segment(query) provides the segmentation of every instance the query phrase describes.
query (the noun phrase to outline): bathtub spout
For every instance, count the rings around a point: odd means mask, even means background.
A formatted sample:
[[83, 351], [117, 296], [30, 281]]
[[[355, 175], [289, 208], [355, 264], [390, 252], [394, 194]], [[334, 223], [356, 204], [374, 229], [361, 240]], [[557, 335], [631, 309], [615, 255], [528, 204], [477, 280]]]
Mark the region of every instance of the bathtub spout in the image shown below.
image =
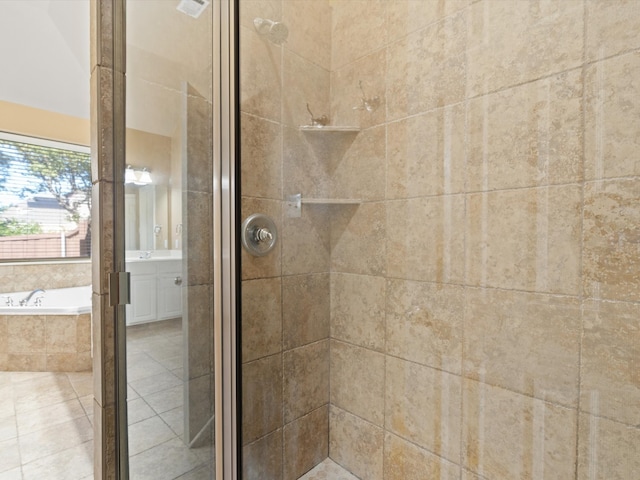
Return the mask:
[[27, 295], [24, 299], [19, 302], [20, 306], [27, 306], [31, 298], [37, 293], [45, 293], [45, 290], [41, 289], [35, 289]]

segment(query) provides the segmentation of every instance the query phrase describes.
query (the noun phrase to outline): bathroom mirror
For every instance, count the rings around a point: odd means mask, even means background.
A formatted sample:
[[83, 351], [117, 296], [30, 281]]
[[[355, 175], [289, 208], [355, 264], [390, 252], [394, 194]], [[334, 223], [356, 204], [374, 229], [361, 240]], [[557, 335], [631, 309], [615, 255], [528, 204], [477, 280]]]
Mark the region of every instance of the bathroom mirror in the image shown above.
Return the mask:
[[171, 197], [171, 189], [166, 185], [155, 185], [151, 184], [137, 187], [125, 187], [125, 207], [126, 213], [125, 240], [126, 250], [133, 251], [142, 250], [146, 251], [171, 249], [176, 243], [176, 238], [172, 234], [170, 215]]
[[130, 165], [125, 174], [125, 246], [130, 257], [139, 255], [139, 251], [175, 250], [181, 248], [181, 168], [172, 148], [172, 138], [164, 132], [148, 127], [148, 123], [140, 123], [138, 128], [127, 128], [127, 158]]

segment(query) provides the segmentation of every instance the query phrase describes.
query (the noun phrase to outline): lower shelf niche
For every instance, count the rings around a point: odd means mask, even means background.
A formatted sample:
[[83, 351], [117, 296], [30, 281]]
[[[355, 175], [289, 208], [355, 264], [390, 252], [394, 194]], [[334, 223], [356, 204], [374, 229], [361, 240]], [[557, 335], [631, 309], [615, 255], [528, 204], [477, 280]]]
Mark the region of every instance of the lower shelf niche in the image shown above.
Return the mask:
[[294, 194], [287, 197], [286, 207], [287, 217], [291, 218], [300, 217], [303, 204], [316, 205], [358, 205], [362, 203], [362, 199], [342, 198], [305, 198], [300, 194]]

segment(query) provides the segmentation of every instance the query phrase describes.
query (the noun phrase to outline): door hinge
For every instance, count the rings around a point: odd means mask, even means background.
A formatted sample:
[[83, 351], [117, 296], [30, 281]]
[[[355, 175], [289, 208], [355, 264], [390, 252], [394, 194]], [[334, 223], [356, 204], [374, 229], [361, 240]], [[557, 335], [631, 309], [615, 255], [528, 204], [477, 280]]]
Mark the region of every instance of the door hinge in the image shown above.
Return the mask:
[[109, 301], [111, 306], [130, 304], [130, 272], [111, 272], [109, 275]]

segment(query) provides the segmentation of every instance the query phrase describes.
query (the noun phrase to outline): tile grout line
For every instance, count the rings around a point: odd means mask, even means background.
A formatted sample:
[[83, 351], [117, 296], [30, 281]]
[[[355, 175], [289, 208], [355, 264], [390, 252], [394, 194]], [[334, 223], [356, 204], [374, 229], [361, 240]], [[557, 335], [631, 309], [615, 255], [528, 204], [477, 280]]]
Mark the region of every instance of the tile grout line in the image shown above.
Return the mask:
[[577, 381], [577, 397], [575, 414], [576, 416], [575, 421], [574, 478], [578, 480], [580, 468], [579, 469], [580, 435], [580, 425], [582, 386], [582, 357], [583, 349], [585, 305], [584, 284], [584, 240], [585, 236], [584, 225], [586, 175], [585, 177], [586, 132], [587, 95], [586, 74], [588, 66], [587, 61], [588, 16], [588, 10], [587, 1], [585, 0], [583, 4], [582, 18], [583, 22], [583, 54], [581, 70], [582, 92], [582, 100], [581, 104], [582, 116], [581, 122], [582, 136], [581, 148], [582, 152], [582, 184], [580, 192], [581, 197], [580, 222], [580, 252], [579, 256], [580, 260], [579, 267], [580, 288], [579, 292], [580, 306], [580, 318], [578, 336]]

